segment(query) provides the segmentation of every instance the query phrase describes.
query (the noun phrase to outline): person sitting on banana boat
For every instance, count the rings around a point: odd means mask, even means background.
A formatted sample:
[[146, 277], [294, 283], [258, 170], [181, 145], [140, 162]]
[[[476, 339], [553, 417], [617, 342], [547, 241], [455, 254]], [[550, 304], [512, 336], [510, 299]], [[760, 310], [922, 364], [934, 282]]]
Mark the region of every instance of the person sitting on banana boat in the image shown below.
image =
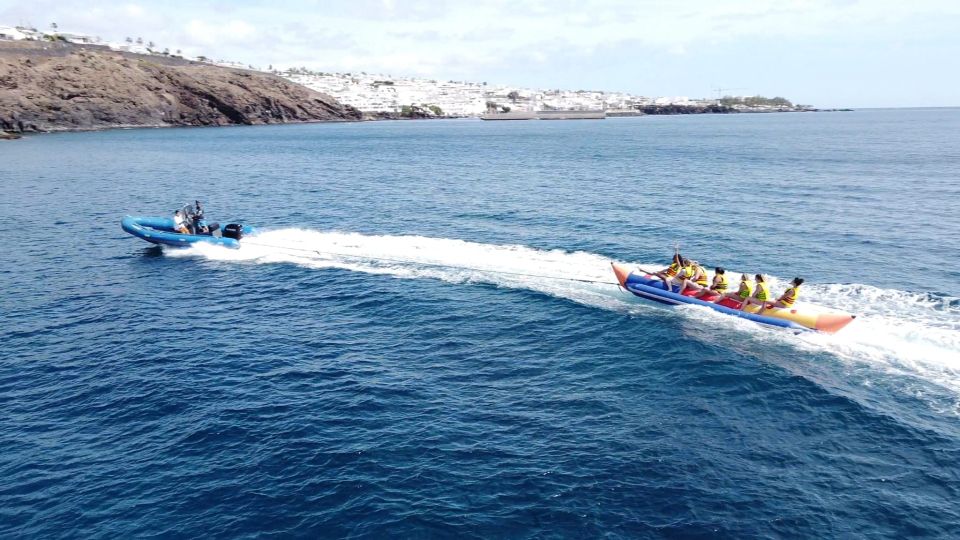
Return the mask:
[[688, 279], [694, 277], [695, 271], [690, 260], [683, 257], [679, 257], [679, 267], [676, 272], [676, 274], [663, 280], [666, 291], [672, 291], [673, 284], [680, 286]]
[[727, 278], [725, 275], [725, 269], [721, 267], [715, 267], [715, 274], [709, 288], [702, 286], [698, 283], [689, 284], [701, 290], [692, 297], [696, 298], [701, 298], [711, 293], [719, 295], [722, 298], [726, 292], [729, 286]]
[[677, 293], [682, 294], [687, 287], [695, 287], [699, 289], [703, 289], [708, 287], [709, 282], [707, 273], [703, 267], [696, 261], [687, 260], [688, 264], [679, 272], [675, 279], [680, 280], [680, 286]]
[[678, 293], [682, 291], [686, 283], [690, 282], [697, 275], [695, 261], [685, 258], [681, 258], [681, 265], [676, 275], [669, 279], [667, 285], [666, 290], [672, 292], [672, 284], [676, 283], [679, 288]]
[[779, 298], [771, 304], [767, 305], [767, 308], [791, 308], [796, 301], [799, 295], [799, 289], [805, 280], [799, 277], [795, 277], [791, 282], [791, 286], [787, 288]]
[[738, 290], [735, 292], [727, 292], [723, 294], [714, 301], [715, 304], [726, 298], [729, 298], [741, 303], [746, 299], [753, 295], [754, 289], [754, 283], [750, 279], [749, 274], [741, 274], [741, 279]]
[[666, 268], [652, 275], [659, 278], [663, 281], [665, 291], [666, 290], [670, 290], [670, 282], [680, 271], [684, 264], [684, 259], [680, 254], [678, 248], [675, 248], [675, 253], [671, 264]]
[[769, 285], [767, 284], [763, 275], [759, 273], [755, 275], [756, 283], [756, 287], [752, 296], [743, 299], [739, 310], [742, 311], [749, 305], [758, 305], [762, 308], [770, 299]]

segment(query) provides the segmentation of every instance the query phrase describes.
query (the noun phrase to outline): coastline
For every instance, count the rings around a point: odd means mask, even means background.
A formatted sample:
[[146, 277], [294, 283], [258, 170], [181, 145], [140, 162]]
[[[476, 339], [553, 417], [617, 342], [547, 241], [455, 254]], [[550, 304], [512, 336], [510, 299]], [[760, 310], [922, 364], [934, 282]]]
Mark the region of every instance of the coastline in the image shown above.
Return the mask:
[[[317, 124], [367, 123], [388, 122], [434, 121], [455, 120], [469, 120], [484, 121], [481, 117], [464, 116], [405, 117], [389, 113], [363, 113], [363, 117], [356, 119], [309, 120], [254, 124], [231, 124], [209, 125], [159, 123], [155, 124], [130, 124], [102, 125], [91, 127], [78, 127], [60, 126], [45, 130], [27, 130], [22, 132], [10, 131], [0, 131], [0, 140], [16, 140], [33, 136], [69, 133], [87, 133], [119, 130], [233, 128]], [[703, 112], [699, 113], [669, 113], [647, 114], [640, 112], [628, 115], [621, 112], [608, 113], [606, 117], [612, 119], [640, 118], [648, 116], [730, 115], [809, 113], [855, 112], [855, 109], [810, 109], [806, 110], [760, 111]]]
[[37, 136], [78, 133], [92, 133], [112, 131], [151, 130], [206, 129], [215, 129], [276, 127], [321, 124], [345, 124], [391, 122], [463, 120], [471, 120], [475, 118], [467, 117], [442, 116], [426, 118], [386, 117], [381, 118], [373, 117], [366, 117], [355, 120], [313, 120], [255, 124], [194, 125], [190, 124], [154, 124], [150, 125], [134, 124], [129, 124], [81, 128], [65, 127], [40, 131], [26, 131], [22, 132], [0, 131], [0, 140], [17, 140], [30, 138]]
[[[238, 68], [210, 65], [182, 58], [114, 51], [102, 46], [65, 43], [2, 41], [0, 46], [0, 129], [4, 140], [18, 139], [20, 134], [99, 131], [119, 129], [357, 122], [395, 120], [433, 120], [470, 118], [474, 116], [434, 114], [425, 107], [412, 107], [409, 113], [361, 111], [330, 96], [275, 75]], [[666, 104], [603, 111], [604, 117], [626, 117], [656, 115], [724, 114], [783, 112], [820, 112], [814, 108], [729, 105], [692, 105]], [[548, 119], [582, 119], [595, 117], [576, 110], [552, 110]], [[525, 119], [534, 114], [517, 111], [504, 115]], [[476, 118], [486, 120], [509, 120], [513, 118], [482, 115]]]

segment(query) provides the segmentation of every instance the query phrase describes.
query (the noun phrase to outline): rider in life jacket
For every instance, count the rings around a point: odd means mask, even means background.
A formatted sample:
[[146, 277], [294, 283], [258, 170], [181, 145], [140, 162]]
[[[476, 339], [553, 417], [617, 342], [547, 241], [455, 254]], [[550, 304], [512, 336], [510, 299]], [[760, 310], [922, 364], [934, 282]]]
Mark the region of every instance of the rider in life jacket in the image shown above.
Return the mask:
[[680, 271], [684, 264], [684, 260], [679, 253], [678, 249], [675, 248], [675, 252], [672, 263], [666, 268], [653, 274], [656, 277], [660, 278], [663, 282], [665, 290], [670, 290], [670, 282]]
[[693, 287], [697, 289], [704, 289], [708, 287], [708, 277], [706, 272], [700, 264], [696, 261], [688, 261], [689, 265], [684, 267], [676, 278], [681, 280], [680, 287], [677, 294], [682, 294], [687, 287]]
[[747, 274], [741, 274], [741, 279], [738, 290], [735, 292], [728, 292], [722, 295], [713, 302], [717, 303], [726, 298], [729, 298], [741, 302], [753, 295], [754, 289], [754, 283], [752, 282]]
[[676, 274], [666, 280], [666, 289], [668, 292], [672, 292], [672, 284], [676, 283], [682, 287], [686, 283], [697, 273], [690, 259], [682, 258], [681, 259], [680, 267]]
[[791, 283], [791, 287], [787, 288], [785, 292], [774, 302], [766, 307], [771, 308], [776, 307], [781, 308], [789, 308], [793, 306], [799, 295], [799, 288], [804, 283], [804, 279], [795, 276]]
[[712, 293], [719, 295], [718, 299], [723, 297], [729, 286], [727, 278], [725, 275], [725, 269], [721, 267], [716, 267], [714, 277], [709, 288], [697, 286], [701, 289], [693, 298], [701, 298]]
[[755, 304], [763, 307], [764, 305], [770, 298], [769, 286], [766, 282], [762, 274], [756, 274], [756, 288], [754, 294], [750, 297], [744, 298], [739, 309], [740, 311], [744, 310], [747, 306]]

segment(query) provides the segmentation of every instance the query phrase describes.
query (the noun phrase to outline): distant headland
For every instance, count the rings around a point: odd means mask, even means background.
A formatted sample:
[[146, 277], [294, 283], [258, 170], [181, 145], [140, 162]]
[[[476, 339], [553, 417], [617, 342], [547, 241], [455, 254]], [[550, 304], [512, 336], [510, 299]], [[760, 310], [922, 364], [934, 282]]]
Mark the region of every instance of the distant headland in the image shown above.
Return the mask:
[[361, 112], [328, 96], [270, 74], [210, 65], [173, 57], [152, 56], [116, 51], [94, 45], [39, 41], [0, 41], [0, 130], [13, 133], [90, 130], [124, 127], [207, 126], [330, 121], [354, 121], [364, 118]]

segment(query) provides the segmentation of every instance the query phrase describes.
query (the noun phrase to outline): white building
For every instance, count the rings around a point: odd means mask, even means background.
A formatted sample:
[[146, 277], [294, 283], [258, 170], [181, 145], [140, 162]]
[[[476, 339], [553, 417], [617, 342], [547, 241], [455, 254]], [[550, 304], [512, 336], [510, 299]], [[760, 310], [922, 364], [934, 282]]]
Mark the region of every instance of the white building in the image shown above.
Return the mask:
[[31, 28], [21, 26], [17, 27], [4, 26], [0, 25], [0, 39], [9, 40], [28, 40], [61, 39], [73, 43], [98, 43], [99, 39], [89, 35], [69, 32], [57, 32], [47, 33]]
[[96, 37], [83, 34], [67, 32], [56, 32], [55, 35], [71, 43], [80, 43], [89, 44], [98, 43], [100, 40]]
[[114, 50], [139, 54], [151, 54], [151, 52], [146, 45], [133, 43], [108, 43], [107, 46]]
[[21, 27], [0, 26], [0, 40], [20, 40], [37, 39], [36, 36], [40, 33], [32, 29]]

